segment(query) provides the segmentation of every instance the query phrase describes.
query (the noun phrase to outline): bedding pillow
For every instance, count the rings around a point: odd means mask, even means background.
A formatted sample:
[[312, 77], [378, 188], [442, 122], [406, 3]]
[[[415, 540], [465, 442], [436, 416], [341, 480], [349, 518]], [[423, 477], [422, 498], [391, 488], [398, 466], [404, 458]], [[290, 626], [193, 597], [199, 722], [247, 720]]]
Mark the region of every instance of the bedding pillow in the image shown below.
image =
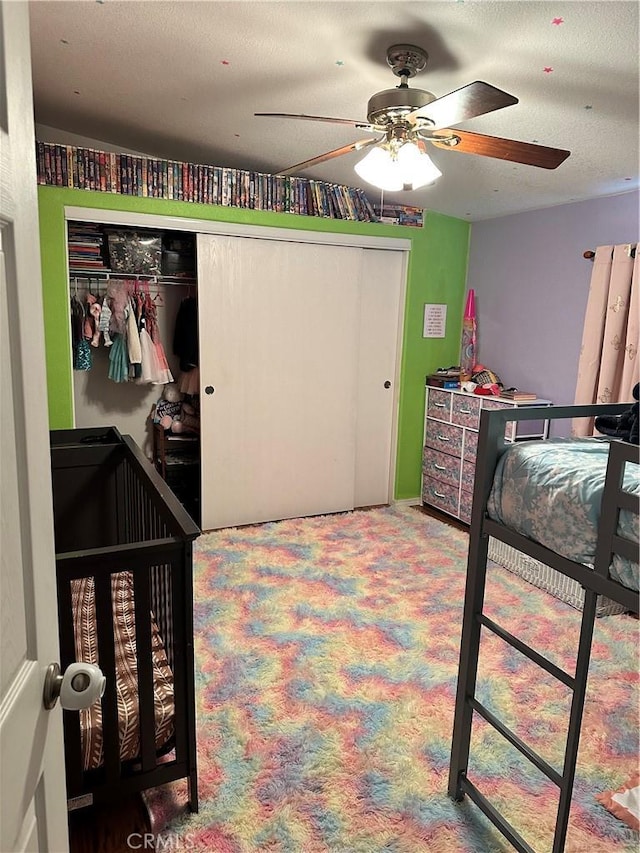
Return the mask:
[[636, 773], [618, 789], [614, 791], [606, 791], [601, 794], [596, 795], [596, 800], [619, 819], [635, 830], [640, 830], [640, 774]]

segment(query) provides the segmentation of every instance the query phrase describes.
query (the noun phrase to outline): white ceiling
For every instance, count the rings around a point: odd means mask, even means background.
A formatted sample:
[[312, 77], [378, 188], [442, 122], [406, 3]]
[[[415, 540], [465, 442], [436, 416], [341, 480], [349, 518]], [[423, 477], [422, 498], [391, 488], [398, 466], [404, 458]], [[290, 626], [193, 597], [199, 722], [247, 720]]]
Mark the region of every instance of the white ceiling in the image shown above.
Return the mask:
[[[538, 2], [489, 0], [305, 2], [217, 2], [134, 0], [40, 0], [30, 3], [35, 114], [36, 122], [160, 157], [275, 173], [289, 166], [364, 137], [363, 132], [344, 125], [254, 117], [255, 112], [288, 112], [366, 120], [367, 102], [373, 93], [399, 84], [385, 60], [388, 45], [411, 42], [428, 50], [428, 68], [408, 84], [440, 96], [476, 80], [484, 80], [518, 97], [520, 103], [458, 125], [463, 129], [571, 150], [571, 156], [554, 171], [430, 147], [430, 154], [444, 174], [432, 188], [386, 195], [386, 201], [415, 205], [473, 221], [637, 189], [639, 185], [639, 3], [634, 2]], [[352, 167], [364, 154], [353, 152], [300, 173], [308, 177], [363, 187], [375, 203], [380, 192], [361, 182]]]

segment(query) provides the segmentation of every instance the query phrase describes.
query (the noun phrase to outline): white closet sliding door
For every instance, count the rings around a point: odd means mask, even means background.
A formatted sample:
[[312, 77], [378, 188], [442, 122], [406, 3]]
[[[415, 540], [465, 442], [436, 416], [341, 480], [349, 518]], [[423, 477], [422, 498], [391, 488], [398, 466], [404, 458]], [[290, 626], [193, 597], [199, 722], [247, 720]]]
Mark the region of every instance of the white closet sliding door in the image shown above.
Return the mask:
[[345, 510], [354, 508], [355, 475], [356, 411], [359, 354], [361, 250], [357, 248], [199, 234], [198, 239], [199, 319], [201, 384], [202, 528], [206, 529]]
[[362, 251], [360, 317], [356, 411], [357, 415], [355, 475], [355, 507], [362, 507], [389, 503], [393, 494], [392, 475], [394, 471], [393, 460], [395, 456], [395, 415], [398, 399], [399, 363], [398, 350], [401, 339], [401, 319], [406, 271], [406, 255], [402, 252], [366, 248]]

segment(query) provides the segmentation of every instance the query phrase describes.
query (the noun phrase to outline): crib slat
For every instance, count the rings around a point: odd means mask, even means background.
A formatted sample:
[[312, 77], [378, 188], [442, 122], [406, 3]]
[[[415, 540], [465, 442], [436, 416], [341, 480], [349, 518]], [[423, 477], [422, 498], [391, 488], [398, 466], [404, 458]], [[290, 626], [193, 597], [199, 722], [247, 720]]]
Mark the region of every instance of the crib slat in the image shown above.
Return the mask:
[[[83, 792], [83, 761], [79, 712], [70, 712], [63, 713], [65, 759], [67, 774], [68, 796], [73, 797]], [[72, 604], [71, 581], [58, 577], [58, 613], [60, 644], [60, 663], [62, 672], [76, 660], [74, 630], [74, 623], [70, 615], [73, 611]]]
[[115, 500], [112, 509], [116, 533], [116, 544], [123, 544], [129, 541], [128, 534], [126, 512], [126, 507], [128, 504], [128, 484], [127, 471], [125, 467], [120, 464], [115, 473]]
[[183, 575], [182, 588], [184, 592], [183, 608], [184, 618], [183, 634], [185, 642], [185, 669], [186, 673], [185, 682], [185, 734], [187, 742], [188, 760], [190, 768], [189, 781], [189, 805], [192, 812], [197, 813], [199, 809], [197, 762], [196, 726], [195, 705], [195, 666], [193, 613], [194, 609], [193, 592], [193, 552], [191, 543], [184, 543], [182, 549], [182, 571]]
[[136, 651], [138, 678], [139, 723], [142, 766], [144, 772], [156, 767], [155, 742], [155, 719], [151, 629], [150, 572], [149, 566], [133, 572], [134, 588], [136, 642]]
[[99, 663], [106, 678], [106, 687], [102, 702], [102, 730], [104, 765], [107, 783], [114, 783], [120, 776], [120, 751], [115, 663], [114, 633], [111, 576], [107, 571], [95, 576], [95, 601]]
[[181, 761], [187, 760], [187, 748], [186, 725], [187, 718], [186, 707], [186, 669], [187, 657], [185, 645], [183, 639], [185, 635], [185, 620], [184, 573], [185, 569], [181, 554], [173, 554], [173, 561], [171, 567], [171, 588], [170, 617], [174, 640], [173, 644], [174, 660], [173, 672], [174, 676], [174, 710], [176, 753], [176, 760]]

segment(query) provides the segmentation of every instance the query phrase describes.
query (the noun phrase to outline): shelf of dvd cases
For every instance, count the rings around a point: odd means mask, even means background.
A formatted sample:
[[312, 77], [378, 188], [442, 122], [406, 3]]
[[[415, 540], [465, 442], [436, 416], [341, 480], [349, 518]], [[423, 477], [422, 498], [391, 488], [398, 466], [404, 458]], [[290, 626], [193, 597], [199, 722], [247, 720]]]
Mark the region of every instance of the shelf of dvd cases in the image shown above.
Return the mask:
[[165, 199], [356, 221], [379, 221], [371, 204], [362, 189], [298, 177], [272, 175], [251, 171], [100, 151], [81, 147], [41, 142], [36, 142], [36, 153], [38, 184], [74, 188], [135, 196]]

